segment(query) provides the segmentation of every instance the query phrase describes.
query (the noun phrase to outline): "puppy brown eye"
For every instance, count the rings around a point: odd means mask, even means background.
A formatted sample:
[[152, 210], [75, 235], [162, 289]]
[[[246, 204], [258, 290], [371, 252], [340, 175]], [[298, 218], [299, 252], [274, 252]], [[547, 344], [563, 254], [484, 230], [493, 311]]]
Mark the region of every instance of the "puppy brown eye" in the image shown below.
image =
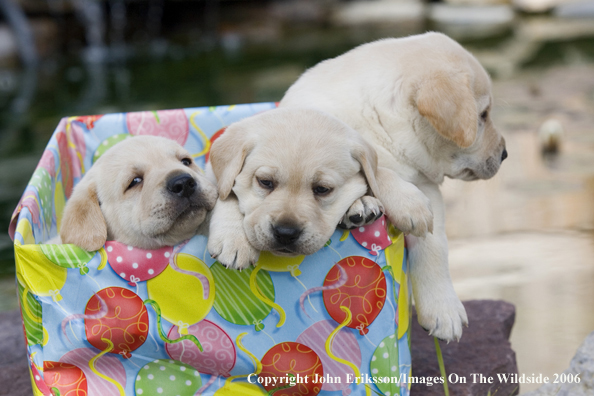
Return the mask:
[[486, 121], [488, 116], [488, 111], [487, 110], [483, 111], [480, 115], [480, 116], [482, 120], [482, 121]]
[[271, 190], [274, 189], [274, 185], [273, 181], [264, 179], [258, 179], [258, 181], [261, 187]]
[[135, 186], [139, 184], [143, 181], [142, 177], [135, 177], [130, 184], [127, 189], [133, 188]]
[[185, 158], [181, 160], [182, 164], [186, 166], [188, 166], [192, 164], [192, 159], [188, 158]]
[[326, 187], [320, 186], [318, 186], [313, 188], [313, 191], [315, 195], [324, 196], [322, 195], [327, 195], [332, 189]]

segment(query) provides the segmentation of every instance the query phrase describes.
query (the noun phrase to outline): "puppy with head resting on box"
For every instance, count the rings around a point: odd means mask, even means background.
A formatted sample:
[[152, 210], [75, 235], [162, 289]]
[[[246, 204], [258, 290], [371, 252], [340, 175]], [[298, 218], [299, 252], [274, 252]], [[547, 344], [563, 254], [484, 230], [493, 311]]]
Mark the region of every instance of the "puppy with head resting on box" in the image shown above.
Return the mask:
[[155, 249], [165, 246], [172, 246], [190, 238], [198, 233], [205, 234], [208, 228], [208, 216], [216, 201], [217, 195], [216, 187], [204, 176], [187, 151], [177, 143], [169, 139], [155, 136], [137, 136], [118, 143], [99, 158], [76, 186], [65, 207], [60, 230], [61, 243], [71, 243], [89, 251], [95, 251], [101, 248], [108, 239], [143, 249]]
[[219, 198], [213, 211], [210, 226], [208, 249], [212, 256], [228, 268], [243, 269], [256, 262], [262, 250], [281, 256], [309, 255], [322, 248], [340, 223], [347, 225], [364, 224], [374, 221], [384, 210], [381, 201], [389, 202], [396, 225], [417, 235], [424, 235], [432, 223], [432, 216], [427, 198], [415, 187], [401, 189], [397, 200], [387, 200], [399, 187], [386, 178], [385, 170], [377, 167], [377, 155], [373, 147], [351, 128], [333, 116], [315, 109], [293, 108], [270, 110], [230, 125], [222, 136], [213, 143], [206, 172], [218, 184]]
[[[439, 186], [446, 177], [468, 181], [492, 178], [497, 172], [501, 163], [507, 156], [504, 139], [494, 126], [490, 115], [493, 104], [490, 78], [477, 60], [457, 43], [445, 35], [437, 32], [397, 39], [386, 39], [363, 45], [335, 58], [324, 61], [308, 70], [291, 86], [280, 103], [280, 109], [307, 106], [328, 112], [355, 129], [376, 149], [379, 159], [379, 168], [386, 168], [397, 185], [419, 188], [430, 200], [434, 215], [433, 233], [421, 239], [414, 235], [407, 235], [413, 292], [420, 325], [437, 337], [448, 341], [461, 338], [463, 324], [467, 325], [466, 312], [455, 292], [449, 274], [444, 205]], [[388, 199], [399, 199], [395, 196], [383, 201], [389, 220], [395, 217]]]

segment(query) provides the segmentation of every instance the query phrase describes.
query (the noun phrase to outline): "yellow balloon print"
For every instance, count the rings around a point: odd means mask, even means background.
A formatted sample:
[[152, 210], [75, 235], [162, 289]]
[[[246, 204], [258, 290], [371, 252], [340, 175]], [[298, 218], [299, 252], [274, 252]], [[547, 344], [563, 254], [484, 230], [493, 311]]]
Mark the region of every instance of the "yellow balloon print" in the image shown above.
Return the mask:
[[60, 292], [66, 281], [67, 275], [67, 270], [52, 263], [45, 255], [41, 249], [40, 245], [21, 245], [15, 242], [15, 257], [17, 278], [20, 284], [34, 294], [40, 296], [51, 296], [55, 302], [62, 299]]
[[208, 298], [204, 300], [204, 291], [202, 282], [195, 276], [179, 272], [168, 266], [160, 275], [147, 281], [147, 287], [149, 298], [157, 301], [161, 309], [162, 317], [178, 327], [180, 334], [187, 334], [187, 328], [205, 318], [213, 306], [215, 295], [215, 287], [213, 275], [207, 265], [191, 254], [179, 253], [175, 258], [177, 266], [182, 270], [200, 274], [207, 278], [209, 287]]
[[256, 264], [256, 267], [260, 266], [260, 268], [268, 271], [277, 272], [291, 272], [291, 276], [299, 276], [301, 273], [299, 269], [299, 266], [303, 261], [305, 257], [304, 255], [293, 257], [288, 257], [276, 256], [271, 253], [267, 251], [262, 251]]
[[263, 389], [254, 384], [243, 382], [232, 383], [226, 384], [221, 388], [215, 392], [214, 396], [235, 396], [239, 395], [246, 396], [266, 396], [267, 394]]
[[388, 232], [392, 241], [391, 245], [385, 249], [386, 261], [391, 267], [394, 281], [399, 283], [400, 287], [398, 295], [398, 338], [400, 339], [408, 330], [410, 318], [409, 309], [409, 301], [408, 278], [406, 273], [402, 269], [404, 254], [405, 243], [404, 234], [390, 225]]
[[63, 187], [61, 181], [56, 181], [56, 185], [54, 193], [54, 208], [56, 216], [57, 230], [60, 231], [61, 227], [61, 223], [62, 215], [65, 205], [65, 195]]
[[[30, 223], [27, 218], [23, 218], [18, 222], [16, 232], [20, 234], [22, 237], [25, 245], [34, 244], [35, 244], [35, 240], [33, 234], [32, 227]], [[17, 243], [19, 242], [15, 242], [15, 244]]]

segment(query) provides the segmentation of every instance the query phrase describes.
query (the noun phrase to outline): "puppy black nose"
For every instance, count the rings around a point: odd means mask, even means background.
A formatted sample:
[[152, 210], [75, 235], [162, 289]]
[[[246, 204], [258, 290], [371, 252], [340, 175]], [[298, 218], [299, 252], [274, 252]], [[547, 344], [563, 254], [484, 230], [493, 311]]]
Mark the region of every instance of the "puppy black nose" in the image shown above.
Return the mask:
[[275, 238], [280, 244], [284, 245], [288, 245], [296, 241], [302, 233], [302, 229], [289, 225], [284, 224], [280, 224], [273, 227], [273, 233]]
[[173, 177], [167, 181], [167, 189], [173, 194], [178, 196], [187, 198], [191, 196], [195, 192], [197, 184], [193, 177], [188, 174], [184, 174]]
[[508, 156], [508, 154], [505, 148], [502, 153], [501, 159], [502, 163]]

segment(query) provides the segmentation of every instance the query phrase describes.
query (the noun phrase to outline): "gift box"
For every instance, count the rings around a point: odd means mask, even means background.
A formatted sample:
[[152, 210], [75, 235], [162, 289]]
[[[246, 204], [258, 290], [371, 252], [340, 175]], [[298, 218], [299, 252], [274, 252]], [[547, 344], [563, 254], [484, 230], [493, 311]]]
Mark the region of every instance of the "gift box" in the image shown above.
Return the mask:
[[34, 395], [115, 395], [345, 395], [408, 395], [411, 368], [410, 345], [411, 302], [404, 236], [382, 217], [371, 225], [347, 231], [337, 230], [322, 249], [313, 255], [288, 258], [262, 252], [255, 266], [243, 271], [227, 269], [208, 255], [206, 237], [198, 235], [183, 245], [147, 251], [109, 240], [98, 252], [87, 252], [73, 245], [43, 244], [58, 234], [62, 212], [75, 184], [101, 155], [116, 143], [143, 134], [164, 136], [184, 145], [203, 169], [212, 143], [230, 123], [275, 107], [274, 103], [112, 114], [61, 119], [12, 217], [9, 231], [14, 241], [18, 293]]

